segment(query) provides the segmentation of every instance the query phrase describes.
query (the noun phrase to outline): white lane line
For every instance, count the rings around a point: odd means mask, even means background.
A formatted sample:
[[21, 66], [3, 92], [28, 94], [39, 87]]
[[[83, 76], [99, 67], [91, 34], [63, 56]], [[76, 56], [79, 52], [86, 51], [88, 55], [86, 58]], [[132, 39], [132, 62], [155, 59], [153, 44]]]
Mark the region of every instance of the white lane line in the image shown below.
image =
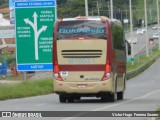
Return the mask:
[[119, 103], [108, 106], [103, 107], [92, 110], [90, 111], [98, 111], [102, 110], [113, 107], [125, 104], [131, 102], [145, 98], [155, 93], [160, 92], [160, 88], [159, 90], [156, 90], [149, 93], [143, 96], [129, 100], [125, 101], [121, 103]]
[[[135, 98], [130, 100], [124, 101], [124, 102], [111, 105], [99, 108], [91, 110], [89, 111], [98, 111], [107, 109], [113, 107], [125, 104], [131, 102], [145, 98], [149, 96], [158, 92], [160, 92], [160, 89], [153, 91], [143, 96]], [[71, 120], [77, 118], [79, 116], [83, 115], [84, 114], [88, 114], [86, 112], [78, 114], [73, 117], [70, 117], [62, 119], [63, 120]]]
[[46, 103], [43, 103], [39, 104], [33, 105], [37, 107], [40, 106], [46, 105]]

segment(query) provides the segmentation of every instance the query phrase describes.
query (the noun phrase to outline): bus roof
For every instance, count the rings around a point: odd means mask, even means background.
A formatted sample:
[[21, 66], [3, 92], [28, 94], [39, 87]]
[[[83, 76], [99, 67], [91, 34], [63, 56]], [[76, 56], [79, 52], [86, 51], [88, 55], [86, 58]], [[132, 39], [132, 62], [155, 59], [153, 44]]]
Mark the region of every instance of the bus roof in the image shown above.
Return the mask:
[[103, 19], [105, 19], [106, 21], [106, 19], [111, 22], [119, 22], [120, 24], [120, 21], [116, 19], [111, 19], [107, 17], [103, 16], [77, 16], [79, 17], [69, 18], [63, 18], [60, 20], [65, 21], [70, 21], [83, 20], [99, 20], [99, 21]]
[[94, 20], [99, 21], [104, 20], [108, 20], [110, 23], [117, 24], [117, 25], [122, 27], [122, 25], [120, 21], [116, 19], [111, 19], [107, 17], [103, 16], [77, 16], [79, 17], [69, 18], [63, 18], [58, 20], [63, 21], [70, 21], [83, 20]]
[[63, 21], [69, 21], [82, 20], [99, 20], [100, 22], [101, 18], [100, 16], [93, 16], [95, 17], [91, 16], [88, 17], [84, 16], [77, 16], [79, 17], [71, 18], [63, 18]]

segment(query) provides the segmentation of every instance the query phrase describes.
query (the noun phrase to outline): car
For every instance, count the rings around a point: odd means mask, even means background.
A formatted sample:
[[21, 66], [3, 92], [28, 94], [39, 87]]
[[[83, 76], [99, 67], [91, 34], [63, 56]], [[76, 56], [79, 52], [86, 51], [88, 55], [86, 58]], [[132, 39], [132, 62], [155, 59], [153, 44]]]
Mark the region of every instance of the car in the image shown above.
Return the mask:
[[144, 30], [140, 29], [138, 29], [137, 32], [137, 34], [139, 34], [143, 35], [144, 34]]
[[146, 28], [142, 28], [143, 33], [147, 32], [146, 31]]
[[152, 27], [152, 30], [157, 30], [158, 28], [159, 27], [156, 26]]
[[159, 37], [159, 33], [157, 32], [153, 34], [152, 38], [154, 39], [158, 39]]
[[133, 37], [131, 40], [131, 37], [126, 40], [130, 43], [128, 44], [132, 44], [132, 40], [133, 40], [133, 44], [136, 44], [138, 41], [136, 37]]

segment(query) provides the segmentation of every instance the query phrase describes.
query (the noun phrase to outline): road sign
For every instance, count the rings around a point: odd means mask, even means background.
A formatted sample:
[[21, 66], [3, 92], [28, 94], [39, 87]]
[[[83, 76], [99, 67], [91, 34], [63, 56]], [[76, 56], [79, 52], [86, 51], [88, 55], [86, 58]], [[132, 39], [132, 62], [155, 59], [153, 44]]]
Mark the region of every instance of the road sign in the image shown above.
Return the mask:
[[56, 1], [54, 0], [45, 0], [41, 1], [33, 1], [19, 2], [15, 2], [15, 14], [16, 20], [15, 24], [16, 28], [16, 42], [17, 62], [17, 70], [20, 71], [41, 71], [52, 70], [52, 51], [53, 31], [53, 26], [56, 19]]
[[123, 21], [124, 23], [128, 23], [129, 22], [128, 19], [124, 19]]
[[135, 58], [129, 58], [128, 60], [127, 58], [127, 62], [135, 62]]

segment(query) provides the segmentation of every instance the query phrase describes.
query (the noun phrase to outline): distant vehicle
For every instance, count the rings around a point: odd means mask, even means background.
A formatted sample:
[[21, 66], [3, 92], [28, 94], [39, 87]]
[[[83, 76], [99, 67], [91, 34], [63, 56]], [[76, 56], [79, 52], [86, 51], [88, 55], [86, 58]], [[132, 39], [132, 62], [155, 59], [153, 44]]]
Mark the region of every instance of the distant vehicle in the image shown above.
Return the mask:
[[144, 33], [145, 32], [141, 29], [138, 29], [137, 32], [137, 34], [139, 34], [143, 35]]
[[131, 37], [126, 40], [130, 43], [128, 44], [132, 44], [132, 40], [133, 40], [133, 44], [136, 44], [138, 41], [136, 37], [133, 37], [131, 40]]
[[154, 39], [158, 39], [159, 37], [159, 33], [157, 32], [155, 33], [154, 33], [152, 38]]
[[142, 28], [143, 33], [147, 32], [146, 31], [146, 28]]
[[158, 28], [159, 27], [156, 26], [152, 27], [152, 30], [157, 30]]

